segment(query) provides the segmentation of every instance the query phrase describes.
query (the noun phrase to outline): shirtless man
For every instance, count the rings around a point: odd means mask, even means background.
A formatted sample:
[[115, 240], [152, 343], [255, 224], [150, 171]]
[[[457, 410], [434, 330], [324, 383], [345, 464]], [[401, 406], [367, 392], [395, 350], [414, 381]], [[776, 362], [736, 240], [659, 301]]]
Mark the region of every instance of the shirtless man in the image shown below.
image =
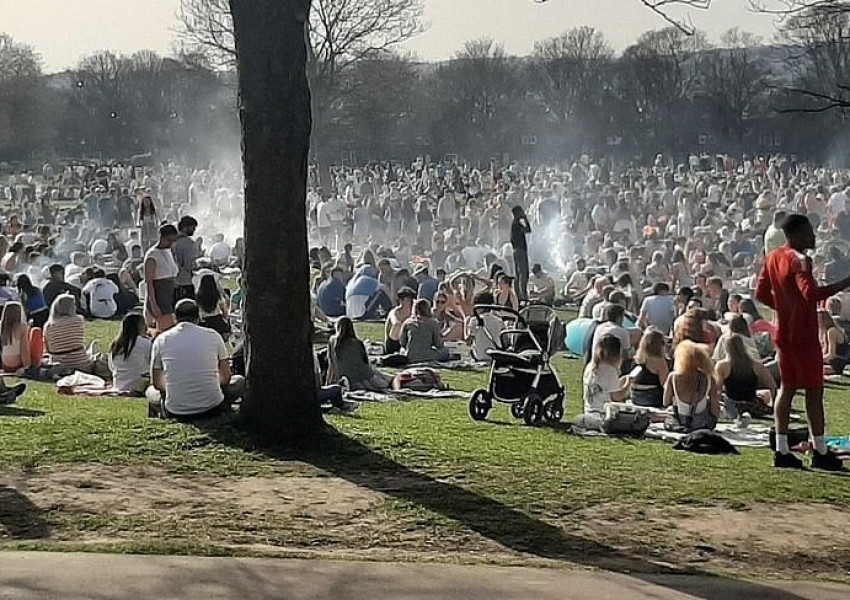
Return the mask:
[[843, 471], [842, 461], [828, 450], [824, 440], [825, 424], [823, 397], [823, 361], [819, 338], [817, 304], [850, 286], [850, 276], [830, 286], [817, 286], [812, 273], [812, 259], [804, 253], [815, 248], [815, 232], [807, 216], [795, 214], [787, 217], [781, 226], [788, 243], [768, 255], [756, 289], [756, 298], [776, 311], [778, 322], [777, 344], [781, 376], [781, 390], [775, 406], [776, 442], [774, 467], [803, 469], [803, 462], [790, 452], [787, 437], [792, 401], [797, 390], [804, 389], [808, 422], [815, 451], [812, 456], [812, 467], [832, 471]]
[[404, 323], [412, 314], [413, 304], [417, 296], [416, 292], [408, 287], [402, 287], [397, 291], [398, 305], [391, 310], [387, 318], [385, 326], [385, 346], [384, 350], [386, 354], [394, 354], [399, 352], [401, 348], [400, 341], [402, 327]]

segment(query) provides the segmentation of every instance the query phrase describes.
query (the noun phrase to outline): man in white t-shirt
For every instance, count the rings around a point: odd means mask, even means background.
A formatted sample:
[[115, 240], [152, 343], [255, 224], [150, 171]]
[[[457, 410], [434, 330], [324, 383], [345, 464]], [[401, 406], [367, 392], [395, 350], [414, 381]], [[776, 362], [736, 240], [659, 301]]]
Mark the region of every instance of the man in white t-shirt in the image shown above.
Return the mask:
[[82, 290], [82, 301], [84, 309], [94, 318], [109, 319], [113, 317], [117, 311], [117, 305], [115, 299], [115, 295], [119, 293], [119, 289], [114, 282], [106, 278], [105, 272], [100, 269], [96, 269], [93, 278], [85, 284]]
[[245, 383], [243, 377], [231, 376], [228, 352], [220, 335], [216, 331], [199, 327], [199, 307], [193, 299], [183, 299], [177, 303], [175, 310], [177, 325], [158, 336], [153, 343], [151, 358], [152, 385], [146, 395], [149, 401], [149, 415], [156, 417], [163, 416], [180, 420], [198, 420], [215, 417], [230, 411], [231, 404], [243, 395]]
[[215, 235], [213, 244], [208, 252], [210, 260], [216, 265], [223, 268], [229, 264], [231, 257], [231, 248], [224, 240], [224, 235], [220, 233]]

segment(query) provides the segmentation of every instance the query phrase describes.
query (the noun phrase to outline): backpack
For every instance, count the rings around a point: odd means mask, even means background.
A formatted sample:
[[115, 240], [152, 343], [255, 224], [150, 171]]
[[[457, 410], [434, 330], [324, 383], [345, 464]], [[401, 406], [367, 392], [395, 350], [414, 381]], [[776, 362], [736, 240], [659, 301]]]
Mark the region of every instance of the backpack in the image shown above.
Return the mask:
[[442, 390], [447, 389], [438, 370], [427, 368], [417, 368], [407, 369], [399, 373], [393, 378], [392, 387], [395, 390], [401, 390], [405, 389], [417, 391]]
[[609, 404], [602, 424], [602, 430], [609, 435], [619, 435], [642, 436], [649, 427], [651, 422], [650, 417], [643, 411], [630, 410], [629, 407], [622, 409]]

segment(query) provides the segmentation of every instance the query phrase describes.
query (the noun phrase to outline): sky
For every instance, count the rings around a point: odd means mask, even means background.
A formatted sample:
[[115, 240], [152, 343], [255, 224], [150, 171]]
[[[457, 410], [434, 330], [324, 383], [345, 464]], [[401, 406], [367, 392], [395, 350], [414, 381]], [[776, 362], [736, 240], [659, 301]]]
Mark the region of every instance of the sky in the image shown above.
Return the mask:
[[[639, 0], [549, 0], [541, 5], [532, 0], [424, 0], [427, 30], [406, 44], [405, 48], [425, 60], [442, 60], [450, 57], [463, 47], [465, 41], [486, 36], [502, 42], [509, 53], [521, 55], [531, 52], [536, 41], [557, 35], [574, 26], [589, 25], [602, 31], [617, 51], [621, 51], [647, 30], [665, 26], [664, 20], [642, 6]], [[19, 41], [33, 45], [41, 55], [48, 73], [73, 67], [83, 55], [107, 49], [126, 53], [148, 48], [167, 55], [172, 50], [178, 0], [0, 0], [0, 29]], [[713, 0], [712, 9], [685, 11], [693, 24], [706, 31], [713, 40], [729, 27], [738, 26], [768, 39], [772, 37], [775, 24], [772, 17], [754, 14], [747, 9], [748, 0]]]

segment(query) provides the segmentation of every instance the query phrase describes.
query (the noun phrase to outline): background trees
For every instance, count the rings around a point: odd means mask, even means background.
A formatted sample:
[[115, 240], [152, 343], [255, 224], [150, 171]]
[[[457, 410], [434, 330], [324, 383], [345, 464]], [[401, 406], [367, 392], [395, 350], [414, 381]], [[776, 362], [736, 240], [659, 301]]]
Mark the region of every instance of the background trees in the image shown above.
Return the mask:
[[40, 58], [31, 47], [16, 42], [7, 34], [0, 34], [0, 158], [8, 160], [12, 159], [23, 160], [32, 148], [49, 145], [52, 135], [52, 126], [49, 118], [46, 118], [49, 113], [46, 83], [42, 76], [41, 63]]

